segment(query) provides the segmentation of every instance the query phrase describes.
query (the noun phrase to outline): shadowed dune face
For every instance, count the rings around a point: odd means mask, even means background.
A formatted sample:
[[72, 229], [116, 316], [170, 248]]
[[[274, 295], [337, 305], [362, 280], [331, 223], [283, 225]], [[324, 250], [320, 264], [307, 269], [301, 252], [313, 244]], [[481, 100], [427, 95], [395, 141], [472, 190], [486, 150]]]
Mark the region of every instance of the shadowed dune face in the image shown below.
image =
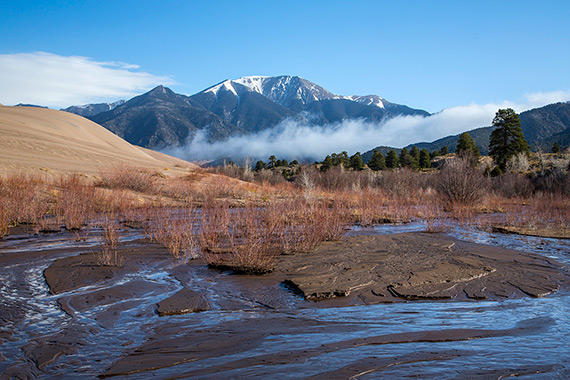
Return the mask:
[[9, 107], [1, 106], [0, 111], [0, 173], [7, 173], [16, 171], [32, 173], [40, 170], [47, 172], [96, 174], [103, 168], [119, 164], [123, 164], [154, 169], [162, 169], [166, 167], [183, 166], [187, 168], [195, 166], [184, 161], [132, 145], [96, 123], [77, 115], [61, 111], [30, 107]]

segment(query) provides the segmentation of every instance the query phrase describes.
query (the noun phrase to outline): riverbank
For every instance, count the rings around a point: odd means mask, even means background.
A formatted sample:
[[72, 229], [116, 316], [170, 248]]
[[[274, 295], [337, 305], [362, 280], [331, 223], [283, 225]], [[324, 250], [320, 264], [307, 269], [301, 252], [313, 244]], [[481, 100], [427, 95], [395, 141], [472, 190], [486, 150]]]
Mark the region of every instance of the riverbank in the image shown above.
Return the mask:
[[[412, 334], [408, 332], [376, 334], [367, 341], [356, 337], [360, 324], [319, 321], [303, 316], [311, 310], [325, 309], [337, 314], [337, 306], [366, 305], [381, 303], [406, 303], [410, 300], [453, 300], [501, 300], [545, 296], [557, 291], [564, 293], [568, 287], [568, 271], [565, 265], [538, 255], [462, 241], [440, 234], [404, 233], [400, 234], [345, 237], [341, 241], [323, 243], [313, 252], [279, 256], [273, 273], [261, 276], [236, 275], [208, 268], [201, 260], [193, 260], [186, 264], [173, 260], [165, 248], [140, 240], [123, 243], [119, 249], [125, 264], [120, 267], [98, 265], [95, 249], [61, 250], [2, 253], [4, 262], [27, 273], [37, 267], [40, 276], [34, 284], [25, 278], [6, 282], [14, 294], [29, 294], [26, 299], [6, 299], [10, 304], [3, 311], [3, 347], [23, 337], [21, 328], [43, 298], [51, 309], [39, 309], [37, 313], [52, 325], [50, 332], [41, 331], [39, 326], [26, 339], [22, 356], [15, 360], [4, 348], [6, 358], [0, 365], [3, 375], [33, 377], [46, 373], [54, 374], [80, 352], [86, 357], [101, 357], [100, 365], [95, 362], [89, 374], [107, 376], [150, 373], [158, 368], [174, 368], [192, 362], [207, 363], [189, 372], [193, 374], [236, 374], [241, 370], [270, 363], [309, 361], [315, 357], [345, 350], [349, 347], [424, 341], [439, 342], [468, 340], [541, 333], [546, 320], [527, 322], [524, 329], [509, 327], [434, 329]], [[276, 334], [301, 334], [304, 330], [308, 336], [315, 334], [346, 334], [333, 345], [302, 350], [271, 349], [269, 354], [256, 354], [248, 361], [241, 360], [219, 363], [213, 358], [237, 355], [258, 350]], [[467, 353], [451, 350], [435, 353], [420, 353], [409, 360], [442, 360], [449, 355], [462, 359]], [[354, 363], [346, 369], [347, 373], [373, 365], [394, 365], [396, 358]], [[97, 344], [110, 345], [109, 352], [103, 353]], [[140, 326], [133, 332], [132, 325]]]

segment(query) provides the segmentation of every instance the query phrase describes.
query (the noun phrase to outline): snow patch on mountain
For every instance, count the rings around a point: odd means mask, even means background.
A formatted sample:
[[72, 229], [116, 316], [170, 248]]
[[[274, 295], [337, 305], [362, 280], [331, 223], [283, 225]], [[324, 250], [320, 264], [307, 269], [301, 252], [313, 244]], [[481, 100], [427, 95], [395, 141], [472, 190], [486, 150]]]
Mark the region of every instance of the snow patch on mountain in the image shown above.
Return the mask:
[[385, 100], [382, 98], [376, 95], [368, 95], [364, 96], [352, 95], [351, 96], [343, 97], [343, 98], [360, 103], [367, 105], [371, 105], [376, 106], [380, 108], [385, 109]]
[[314, 101], [339, 98], [325, 89], [311, 82], [297, 76], [281, 76], [277, 77], [261, 76], [246, 76], [235, 80], [227, 80], [209, 88], [203, 91], [205, 93], [212, 93], [216, 95], [223, 90], [230, 91], [239, 96], [236, 87], [243, 86], [249, 90], [260, 94], [280, 105], [288, 107], [295, 101], [301, 101], [304, 105]]
[[238, 96], [237, 92], [234, 87], [233, 85], [234, 81], [228, 80], [227, 80], [220, 83], [205, 90], [204, 93], [212, 92], [213, 94], [217, 96], [220, 91], [223, 90], [231, 92], [235, 95]]

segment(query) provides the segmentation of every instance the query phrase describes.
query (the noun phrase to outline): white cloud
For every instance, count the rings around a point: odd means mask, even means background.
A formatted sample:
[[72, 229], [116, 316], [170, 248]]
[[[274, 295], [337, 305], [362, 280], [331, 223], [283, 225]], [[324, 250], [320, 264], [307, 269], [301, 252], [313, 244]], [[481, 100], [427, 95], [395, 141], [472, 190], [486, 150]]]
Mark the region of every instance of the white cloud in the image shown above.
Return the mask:
[[419, 116], [399, 116], [380, 123], [372, 123], [361, 120], [347, 120], [339, 123], [321, 126], [308, 125], [291, 120], [287, 120], [272, 128], [252, 135], [232, 137], [223, 141], [208, 143], [205, 133], [200, 132], [184, 147], [167, 149], [167, 153], [189, 160], [211, 160], [225, 157], [242, 158], [246, 156], [265, 159], [273, 154], [279, 158], [321, 160], [329, 153], [346, 151], [352, 154], [357, 151], [364, 152], [381, 145], [385, 146], [402, 147], [412, 143], [427, 142], [473, 129], [491, 125], [495, 112], [500, 108], [512, 108], [519, 112], [551, 103], [570, 99], [570, 92], [559, 91], [551, 93], [528, 94], [522, 102], [505, 101], [499, 104], [472, 104], [445, 109], [440, 112], [427, 117]]
[[570, 91], [556, 91], [552, 92], [540, 92], [526, 95], [526, 104], [524, 104], [525, 110], [540, 107], [548, 104], [560, 102], [564, 102], [570, 100]]
[[97, 62], [88, 57], [76, 56], [64, 56], [43, 52], [8, 54], [0, 55], [0, 102], [6, 105], [21, 103], [28, 103], [60, 108], [69, 106], [96, 102], [113, 101], [132, 97], [146, 91], [159, 84], [173, 84], [172, 78], [162, 76], [157, 76], [144, 72], [135, 71], [139, 66], [122, 62]]

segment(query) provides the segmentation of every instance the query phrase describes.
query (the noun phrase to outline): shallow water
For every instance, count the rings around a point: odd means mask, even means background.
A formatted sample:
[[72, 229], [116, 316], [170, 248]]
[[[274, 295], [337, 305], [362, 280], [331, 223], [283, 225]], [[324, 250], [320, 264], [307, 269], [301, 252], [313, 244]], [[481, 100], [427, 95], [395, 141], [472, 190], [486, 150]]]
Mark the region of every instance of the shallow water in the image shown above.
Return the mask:
[[[71, 253], [63, 250], [0, 267], [0, 307], [19, 309], [24, 316], [0, 328], [13, 333], [1, 342], [0, 351], [6, 360], [0, 362], [0, 374], [17, 364], [30, 363], [22, 350], [29, 345], [72, 328], [81, 328], [83, 344], [75, 352], [61, 357], [33, 374], [50, 378], [61, 377], [92, 378], [102, 373], [119, 358], [140, 346], [158, 329], [173, 327], [181, 335], [242, 322], [257, 332], [256, 327], [276, 321], [274, 328], [256, 344], [241, 351], [131, 375], [126, 378], [170, 377], [225, 378], [248, 377], [297, 379], [322, 374], [323, 378], [347, 377], [346, 373], [367, 378], [495, 378], [510, 375], [531, 379], [549, 379], [570, 378], [570, 294], [560, 292], [545, 298], [492, 301], [432, 302], [428, 301], [317, 309], [306, 306], [306, 302], [283, 289], [287, 301], [278, 310], [243, 301], [246, 307], [230, 310], [220, 307], [226, 273], [212, 273], [203, 267], [195, 267], [180, 281], [169, 274], [177, 264], [165, 268], [149, 267], [127, 276], [54, 296], [50, 295], [42, 272], [55, 260]], [[570, 241], [500, 234], [455, 226], [447, 234], [465, 240], [537, 253], [570, 265]], [[61, 310], [58, 298], [83, 295], [133, 281], [153, 284], [150, 290], [127, 300], [121, 300], [68, 314]], [[76, 242], [67, 235], [14, 237], [0, 241], [0, 253], [33, 251], [39, 249], [74, 248], [73, 254], [91, 250], [97, 243], [96, 233], [85, 241]], [[183, 286], [203, 292], [214, 305], [211, 311], [168, 317], [157, 317], [155, 304], [176, 292]], [[434, 331], [445, 332], [453, 329], [509, 330], [503, 335], [461, 340], [407, 338], [409, 334]], [[422, 222], [402, 225], [385, 225], [373, 228], [354, 228], [349, 234], [397, 233], [424, 230]], [[388, 343], [345, 347], [341, 343], [350, 339], [395, 335]], [[321, 351], [289, 361], [284, 353], [316, 349], [330, 343], [339, 343], [340, 348]], [[118, 315], [113, 325], [103, 325], [98, 318], [113, 309], [121, 309], [127, 302], [129, 307]], [[279, 360], [255, 363], [255, 358], [280, 353], [284, 356]], [[300, 329], [282, 327], [279, 321], [299, 322]], [[124, 237], [126, 245], [141, 234]], [[216, 366], [233, 362], [242, 364], [228, 366], [226, 370]], [[333, 371], [345, 367], [342, 375]], [[517, 325], [523, 329], [511, 332]], [[308, 320], [314, 327], [305, 327]]]

